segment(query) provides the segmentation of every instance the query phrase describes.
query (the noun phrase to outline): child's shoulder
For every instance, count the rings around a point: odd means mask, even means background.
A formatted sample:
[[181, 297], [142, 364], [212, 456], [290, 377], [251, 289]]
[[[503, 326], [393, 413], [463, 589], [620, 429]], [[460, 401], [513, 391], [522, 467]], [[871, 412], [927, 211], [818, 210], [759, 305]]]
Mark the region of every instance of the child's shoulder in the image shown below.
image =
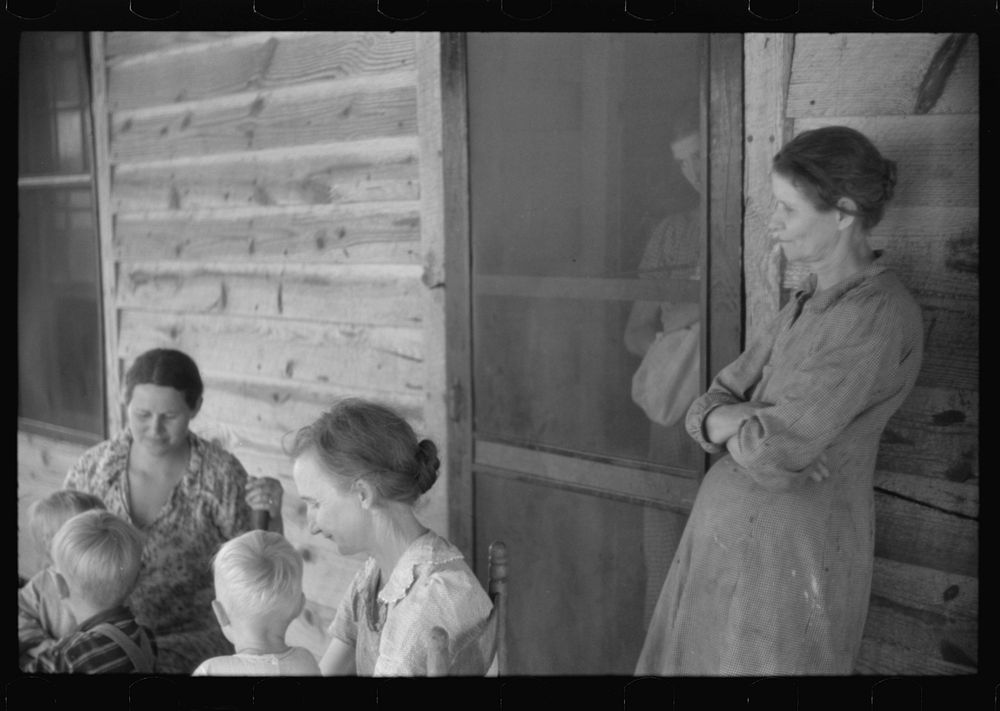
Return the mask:
[[234, 658], [232, 655], [223, 655], [206, 659], [192, 672], [192, 676], [200, 676], [225, 675], [225, 668], [228, 667]]

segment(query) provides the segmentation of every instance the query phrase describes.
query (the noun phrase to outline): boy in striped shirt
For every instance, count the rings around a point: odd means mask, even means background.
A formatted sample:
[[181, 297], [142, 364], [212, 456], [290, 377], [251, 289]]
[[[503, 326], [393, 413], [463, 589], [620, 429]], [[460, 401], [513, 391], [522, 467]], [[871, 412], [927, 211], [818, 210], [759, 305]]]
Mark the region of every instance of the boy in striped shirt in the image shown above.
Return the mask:
[[75, 631], [78, 625], [60, 592], [52, 566], [51, 555], [51, 545], [55, 535], [65, 522], [74, 516], [88, 510], [105, 508], [102, 500], [95, 496], [81, 491], [64, 489], [56, 491], [41, 499], [35, 501], [28, 510], [28, 531], [36, 546], [44, 565], [18, 592], [18, 625], [20, 665], [24, 666], [28, 661], [54, 645], [63, 637]]
[[66, 522], [56, 535], [52, 544], [52, 557], [58, 586], [79, 625], [77, 630], [30, 662], [24, 669], [29, 672], [61, 673], [151, 673], [155, 662], [155, 646], [150, 632], [137, 623], [125, 602], [135, 585], [138, 577], [143, 546], [141, 534], [127, 522], [107, 511], [93, 510], [76, 515]]

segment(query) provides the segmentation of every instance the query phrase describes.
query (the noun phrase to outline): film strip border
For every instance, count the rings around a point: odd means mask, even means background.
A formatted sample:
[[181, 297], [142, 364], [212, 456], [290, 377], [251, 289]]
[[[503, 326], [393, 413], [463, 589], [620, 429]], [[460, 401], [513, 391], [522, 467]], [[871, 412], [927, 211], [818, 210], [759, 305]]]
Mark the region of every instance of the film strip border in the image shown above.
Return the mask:
[[614, 31], [661, 31], [705, 29], [716, 31], [877, 31], [891, 29], [929, 31], [954, 30], [956, 25], [982, 30], [1000, 26], [1000, 0], [836, 0], [715, 0], [709, 3], [700, 0], [335, 0], [130, 0], [5, 0], [3, 16], [6, 25], [28, 30], [112, 26], [116, 29], [170, 29], [213, 26], [256, 29], [278, 25], [286, 29], [346, 29], [363, 28], [456, 30], [465, 29], [554, 29], [573, 28]]

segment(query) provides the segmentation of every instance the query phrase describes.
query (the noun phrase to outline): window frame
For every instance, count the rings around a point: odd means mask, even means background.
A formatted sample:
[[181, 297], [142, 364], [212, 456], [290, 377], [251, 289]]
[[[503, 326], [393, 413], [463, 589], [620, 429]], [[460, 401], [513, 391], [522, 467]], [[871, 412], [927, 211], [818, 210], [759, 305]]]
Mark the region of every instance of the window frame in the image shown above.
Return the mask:
[[[97, 372], [92, 374], [99, 378], [100, 406], [99, 410], [100, 432], [94, 432], [72, 428], [23, 415], [18, 411], [18, 431], [43, 436], [62, 441], [84, 444], [95, 444], [107, 438], [109, 425], [107, 353], [105, 318], [105, 280], [103, 252], [100, 195], [98, 173], [100, 162], [95, 106], [96, 100], [93, 78], [94, 65], [92, 53], [94, 49], [89, 32], [77, 32], [81, 44], [82, 78], [80, 89], [84, 93], [79, 110], [81, 121], [81, 137], [84, 143], [83, 154], [88, 160], [88, 172], [74, 172], [24, 173], [18, 157], [17, 182], [18, 199], [27, 191], [51, 188], [89, 188], [94, 227], [93, 231], [94, 249], [97, 258], [94, 265], [95, 273], [97, 317]], [[18, 65], [18, 121], [21, 121], [20, 60]], [[21, 227], [19, 218], [18, 231], [19, 240]], [[22, 53], [18, 50], [19, 60]]]

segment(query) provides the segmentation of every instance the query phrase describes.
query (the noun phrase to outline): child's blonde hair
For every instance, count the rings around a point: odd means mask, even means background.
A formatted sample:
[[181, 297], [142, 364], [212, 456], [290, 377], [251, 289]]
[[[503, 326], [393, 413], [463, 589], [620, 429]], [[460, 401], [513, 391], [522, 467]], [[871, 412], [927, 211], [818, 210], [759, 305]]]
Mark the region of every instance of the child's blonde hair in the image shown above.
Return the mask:
[[144, 541], [142, 534], [129, 523], [110, 512], [101, 510], [92, 510], [74, 516], [59, 529], [52, 543], [52, 558], [58, 572], [67, 580], [72, 592], [93, 606], [108, 610], [124, 602], [135, 586], [138, 578]]
[[282, 534], [254, 529], [223, 544], [214, 557], [213, 564], [216, 597], [231, 617], [254, 617], [265, 614], [287, 614], [291, 620], [302, 595], [303, 562], [300, 555]]
[[106, 508], [103, 501], [95, 495], [75, 490], [58, 490], [32, 503], [28, 509], [28, 526], [31, 536], [39, 550], [47, 560], [51, 560], [51, 548], [54, 537], [63, 524], [76, 515], [89, 510]]

